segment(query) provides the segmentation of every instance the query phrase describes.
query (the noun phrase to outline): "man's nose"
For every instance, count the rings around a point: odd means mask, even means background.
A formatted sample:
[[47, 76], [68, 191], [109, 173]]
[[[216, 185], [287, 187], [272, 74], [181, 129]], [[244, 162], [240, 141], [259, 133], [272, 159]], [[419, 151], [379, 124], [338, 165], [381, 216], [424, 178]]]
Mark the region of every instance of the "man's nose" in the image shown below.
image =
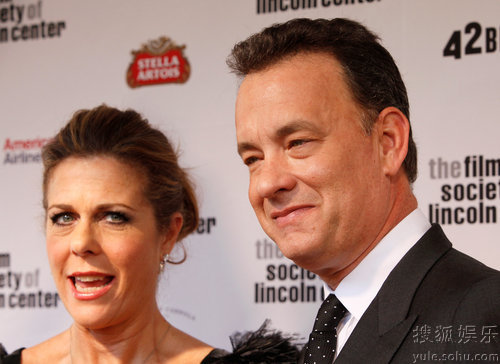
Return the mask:
[[260, 198], [271, 198], [276, 196], [283, 192], [290, 191], [296, 186], [296, 180], [285, 161], [278, 159], [274, 160], [268, 159], [269, 160], [264, 160], [259, 172], [254, 178], [254, 187]]
[[89, 255], [93, 255], [97, 254], [100, 250], [100, 246], [96, 238], [96, 227], [90, 222], [80, 220], [70, 236], [70, 247], [72, 254], [83, 257]]

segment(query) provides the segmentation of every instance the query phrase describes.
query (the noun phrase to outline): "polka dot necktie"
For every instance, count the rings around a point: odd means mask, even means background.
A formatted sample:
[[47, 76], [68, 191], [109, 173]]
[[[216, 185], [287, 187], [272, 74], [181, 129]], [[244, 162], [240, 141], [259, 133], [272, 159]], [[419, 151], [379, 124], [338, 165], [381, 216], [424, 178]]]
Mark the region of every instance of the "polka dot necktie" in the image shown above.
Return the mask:
[[313, 329], [310, 335], [305, 354], [304, 364], [331, 364], [335, 357], [337, 338], [337, 326], [347, 311], [334, 294], [330, 294], [325, 300], [319, 309]]

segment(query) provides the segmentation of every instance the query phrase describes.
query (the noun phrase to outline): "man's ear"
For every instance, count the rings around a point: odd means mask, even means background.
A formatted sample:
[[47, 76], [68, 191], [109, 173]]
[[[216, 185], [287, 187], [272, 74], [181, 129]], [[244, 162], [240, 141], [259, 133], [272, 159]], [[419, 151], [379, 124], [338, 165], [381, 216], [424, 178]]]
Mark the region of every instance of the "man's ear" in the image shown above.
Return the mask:
[[170, 253], [174, 246], [177, 241], [180, 231], [183, 225], [183, 215], [179, 212], [174, 212], [170, 218], [170, 223], [167, 229], [166, 228], [163, 234], [164, 238], [162, 242], [161, 251], [162, 256]]
[[394, 176], [398, 173], [407, 154], [410, 126], [409, 122], [405, 115], [398, 109], [394, 107], [387, 107], [380, 112], [376, 121], [380, 148], [380, 155], [383, 166], [383, 171], [386, 176]]

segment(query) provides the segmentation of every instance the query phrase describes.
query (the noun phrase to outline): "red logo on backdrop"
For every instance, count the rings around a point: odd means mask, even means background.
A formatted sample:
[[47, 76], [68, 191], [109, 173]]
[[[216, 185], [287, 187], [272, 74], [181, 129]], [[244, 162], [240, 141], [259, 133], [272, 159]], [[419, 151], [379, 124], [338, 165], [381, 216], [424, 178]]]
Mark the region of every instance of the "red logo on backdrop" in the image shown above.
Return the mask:
[[150, 41], [146, 44], [143, 44], [141, 49], [136, 51], [131, 51], [134, 58], [127, 71], [127, 83], [132, 88], [143, 86], [170, 83], [182, 83], [186, 82], [190, 74], [190, 66], [188, 61], [183, 52], [185, 45], [179, 46], [174, 43], [170, 38], [163, 36], [156, 40]]

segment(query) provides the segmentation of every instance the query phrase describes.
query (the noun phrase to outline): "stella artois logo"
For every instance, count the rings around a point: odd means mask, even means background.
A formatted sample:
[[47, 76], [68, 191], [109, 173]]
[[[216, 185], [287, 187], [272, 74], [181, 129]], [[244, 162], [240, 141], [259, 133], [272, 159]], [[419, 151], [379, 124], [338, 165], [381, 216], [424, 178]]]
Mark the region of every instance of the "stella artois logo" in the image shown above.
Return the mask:
[[141, 49], [136, 51], [131, 51], [134, 58], [127, 71], [127, 83], [132, 88], [142, 86], [169, 83], [182, 83], [186, 82], [190, 74], [190, 66], [188, 61], [183, 52], [185, 45], [179, 46], [174, 43], [170, 38], [163, 36], [156, 40], [150, 41], [146, 44], [143, 44]]

